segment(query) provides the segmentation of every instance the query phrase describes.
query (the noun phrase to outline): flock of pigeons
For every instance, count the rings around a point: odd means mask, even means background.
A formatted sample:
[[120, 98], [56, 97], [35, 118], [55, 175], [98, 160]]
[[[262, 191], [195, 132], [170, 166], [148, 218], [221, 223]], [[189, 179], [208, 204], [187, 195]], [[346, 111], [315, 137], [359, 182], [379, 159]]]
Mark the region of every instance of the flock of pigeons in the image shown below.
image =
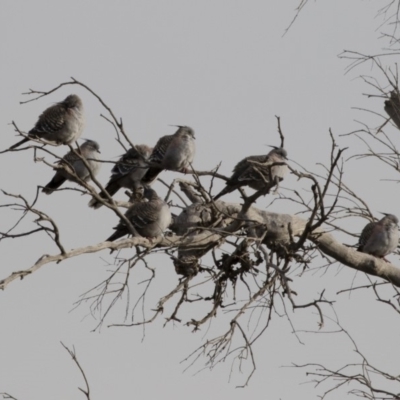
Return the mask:
[[[128, 209], [125, 215], [140, 236], [151, 238], [159, 236], [171, 225], [172, 218], [169, 207], [150, 186], [164, 169], [184, 173], [190, 172], [195, 153], [195, 137], [193, 129], [187, 126], [179, 126], [175, 134], [161, 137], [153, 148], [143, 145], [136, 145], [128, 150], [112, 168], [110, 180], [105, 187], [105, 191], [101, 192], [89, 202], [89, 206], [98, 209], [122, 188], [130, 189], [133, 193], [130, 200], [132, 204]], [[9, 148], [13, 150], [32, 139], [59, 145], [71, 145], [79, 139], [84, 128], [85, 120], [82, 101], [77, 95], [72, 94], [44, 111], [33, 128], [24, 139]], [[266, 155], [246, 157], [235, 166], [232, 176], [227, 180], [225, 188], [212, 199], [215, 200], [243, 186], [248, 186], [256, 190], [262, 189], [268, 185], [278, 185], [288, 172], [287, 153], [284, 148], [275, 147]], [[86, 139], [77, 151], [71, 150], [60, 160], [61, 168], [57, 168], [54, 177], [42, 190], [45, 194], [51, 194], [67, 180], [78, 181], [65, 167], [68, 166], [80, 180], [87, 182], [98, 174], [101, 164], [99, 157], [100, 149], [97, 142]], [[388, 213], [380, 221], [367, 224], [362, 231], [357, 250], [382, 258], [396, 249], [398, 244], [398, 218]], [[129, 228], [122, 219], [107, 241], [114, 241], [130, 233]]]

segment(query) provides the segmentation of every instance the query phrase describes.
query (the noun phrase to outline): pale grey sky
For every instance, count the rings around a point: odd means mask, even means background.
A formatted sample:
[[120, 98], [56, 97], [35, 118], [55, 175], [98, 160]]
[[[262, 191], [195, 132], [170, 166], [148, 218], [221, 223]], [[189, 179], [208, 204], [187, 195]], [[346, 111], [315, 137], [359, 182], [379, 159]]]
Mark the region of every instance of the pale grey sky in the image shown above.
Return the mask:
[[[200, 170], [210, 169], [223, 160], [221, 172], [228, 175], [236, 163], [245, 156], [267, 152], [267, 144], [279, 144], [275, 115], [281, 116], [289, 158], [313, 170], [317, 163], [327, 161], [330, 152], [329, 127], [336, 136], [357, 129], [356, 121], [364, 116], [351, 107], [370, 107], [382, 113], [382, 101], [364, 99], [365, 86], [355, 72], [345, 75], [346, 62], [336, 57], [344, 48], [374, 54], [380, 50], [376, 2], [339, 0], [310, 2], [286, 37], [281, 37], [292, 18], [299, 0], [241, 1], [79, 1], [59, 2], [39, 0], [34, 2], [3, 1], [0, 6], [1, 93], [0, 98], [2, 135], [1, 150], [18, 141], [9, 122], [15, 121], [22, 130], [28, 131], [44, 109], [71, 93], [79, 93], [85, 104], [87, 126], [83, 136], [99, 141], [104, 158], [115, 160], [122, 150], [114, 139], [113, 129], [99, 115], [103, 111], [97, 100], [79, 87], [66, 87], [52, 95], [28, 104], [19, 105], [28, 89], [48, 90], [73, 77], [85, 83], [98, 93], [124, 122], [125, 128], [133, 142], [153, 145], [160, 136], [174, 132], [168, 124], [188, 124], [196, 130], [197, 155], [193, 166]], [[36, 273], [10, 285], [0, 296], [0, 392], [8, 392], [20, 400], [39, 400], [83, 398], [76, 388], [83, 385], [81, 376], [60, 344], [73, 345], [90, 382], [93, 400], [136, 398], [146, 400], [162, 397], [177, 399], [311, 399], [318, 393], [307, 381], [304, 371], [279, 367], [293, 363], [326, 361], [337, 367], [352, 359], [349, 341], [333, 335], [302, 334], [303, 345], [298, 343], [286, 318], [274, 316], [273, 325], [256, 344], [257, 369], [247, 389], [234, 389], [247, 379], [235, 366], [230, 381], [231, 359], [210, 371], [194, 375], [202, 366], [201, 361], [185, 373], [181, 361], [207, 338], [224, 332], [226, 316], [218, 316], [207, 334], [207, 326], [194, 335], [188, 327], [179, 324], [163, 326], [162, 319], [147, 327], [144, 342], [141, 328], [103, 328], [100, 333], [90, 331], [97, 325], [85, 305], [70, 312], [79, 296], [106, 277], [111, 256], [105, 252], [48, 265]], [[390, 371], [398, 366], [399, 320], [370, 296], [356, 294], [337, 298], [336, 308], [342, 324], [350, 330], [367, 356]], [[47, 211], [59, 224], [64, 243], [68, 249], [100, 242], [108, 236], [117, 222], [115, 215], [105, 208], [95, 211], [87, 207], [88, 198], [71, 191], [40, 197], [37, 206]], [[37, 187], [50, 181], [53, 172], [43, 163], [34, 163], [29, 152], [19, 152], [0, 155], [1, 188], [12, 193], [20, 193], [31, 199]], [[398, 187], [382, 181], [381, 169], [373, 170], [371, 164], [351, 161], [346, 168], [346, 178], [369, 203], [373, 211], [389, 211], [398, 215], [396, 198]], [[38, 236], [0, 242], [0, 280], [14, 271], [28, 268], [43, 254], [54, 254], [57, 250], [49, 238]], [[325, 288], [328, 297], [351, 284], [355, 272], [339, 266], [329, 267], [327, 274], [311, 273], [295, 280], [300, 302], [308, 302]], [[169, 292], [178, 280], [170, 260], [154, 259], [159, 277], [150, 296], [153, 300]], [[317, 330], [318, 317], [309, 310], [298, 310], [292, 316], [297, 330]], [[1, 231], [8, 229], [20, 214], [0, 209]], [[340, 146], [350, 146], [350, 155], [362, 151], [362, 144], [353, 138], [337, 138]], [[270, 209], [288, 214], [297, 210], [289, 204], [276, 203]], [[300, 189], [303, 185], [290, 175], [282, 186]], [[105, 183], [109, 176], [110, 168], [104, 164], [98, 178]], [[145, 270], [138, 270], [135, 283], [147, 278]], [[120, 322], [121, 312], [111, 316], [108, 322]], [[257, 207], [267, 206], [271, 199], [257, 201]], [[190, 309], [186, 308], [182, 318], [191, 318]], [[168, 172], [163, 178], [170, 181], [176, 175]], [[64, 155], [66, 148], [56, 148], [57, 154]], [[1, 194], [1, 204], [9, 201]], [[316, 260], [315, 268], [324, 262]], [[159, 183], [157, 190], [166, 191]]]

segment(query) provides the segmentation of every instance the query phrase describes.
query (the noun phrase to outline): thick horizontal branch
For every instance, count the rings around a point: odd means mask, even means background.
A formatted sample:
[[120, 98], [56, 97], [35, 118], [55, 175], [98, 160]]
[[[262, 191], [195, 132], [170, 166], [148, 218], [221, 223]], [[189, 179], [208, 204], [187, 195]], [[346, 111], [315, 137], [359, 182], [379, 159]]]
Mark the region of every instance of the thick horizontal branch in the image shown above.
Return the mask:
[[[79, 248], [57, 255], [44, 255], [31, 267], [25, 270], [17, 271], [0, 281], [0, 289], [5, 289], [7, 285], [17, 279], [22, 279], [26, 276], [36, 271], [46, 264], [55, 263], [84, 254], [95, 253], [107, 249], [113, 250], [141, 246], [148, 249], [158, 247], [200, 250], [219, 246], [223, 243], [225, 238], [234, 233], [231, 228], [247, 226], [249, 230], [249, 235], [257, 239], [257, 227], [268, 230], [265, 236], [271, 240], [289, 244], [291, 235], [295, 237], [300, 237], [307, 225], [307, 221], [296, 216], [266, 212], [253, 207], [244, 215], [238, 216], [233, 223], [222, 230], [217, 228], [200, 230], [189, 234], [180, 236], [174, 235], [155, 238], [150, 240], [142, 237], [134, 237], [112, 242], [102, 242], [96, 245]], [[396, 286], [400, 288], [400, 269], [385, 261], [369, 255], [359, 252], [336, 241], [332, 235], [325, 232], [320, 228], [309, 235], [308, 239], [317, 245], [322, 252], [349, 267], [386, 280]], [[232, 216], [232, 211], [241, 209], [240, 205], [218, 202], [225, 211], [229, 209]], [[243, 222], [238, 224], [238, 219]]]
[[337, 242], [331, 234], [323, 233], [314, 233], [310, 238], [319, 248], [323, 253], [333, 258], [339, 262], [349, 267], [366, 273], [375, 276], [382, 278], [391, 283], [395, 286], [400, 287], [400, 269], [392, 264], [387, 262], [382, 259], [363, 253], [359, 252], [354, 249]]

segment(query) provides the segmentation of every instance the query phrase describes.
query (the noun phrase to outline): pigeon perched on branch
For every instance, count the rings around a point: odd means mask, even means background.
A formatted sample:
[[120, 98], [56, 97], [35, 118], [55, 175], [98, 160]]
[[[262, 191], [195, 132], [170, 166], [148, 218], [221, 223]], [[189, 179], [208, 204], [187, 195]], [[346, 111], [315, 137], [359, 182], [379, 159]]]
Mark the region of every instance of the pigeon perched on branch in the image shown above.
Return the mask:
[[75, 174], [77, 175], [80, 180], [87, 182], [91, 180], [91, 174], [81, 158], [84, 158], [89, 166], [92, 174], [94, 177], [98, 173], [101, 166], [101, 163], [97, 161], [100, 151], [98, 143], [92, 140], [87, 140], [80, 146], [80, 150], [76, 150], [77, 153], [80, 153], [81, 157], [73, 151], [68, 152], [58, 163], [65, 166], [65, 168], [58, 169], [52, 180], [42, 189], [42, 192], [49, 194], [53, 193], [53, 191], [57, 189], [67, 180], [79, 182], [67, 169], [72, 169]]
[[73, 94], [66, 97], [63, 101], [48, 108], [41, 114], [33, 129], [30, 130], [27, 137], [9, 148], [10, 150], [14, 149], [27, 142], [32, 138], [39, 139], [43, 139], [50, 142], [53, 142], [58, 145], [63, 144], [71, 144], [74, 142], [81, 136], [85, 123], [82, 100], [76, 95]]
[[[147, 186], [144, 191], [144, 200], [135, 203], [129, 208], [125, 214], [126, 217], [131, 223], [139, 235], [143, 237], [152, 238], [159, 236], [166, 230], [171, 223], [172, 219], [169, 207], [157, 194], [154, 190]], [[126, 235], [131, 233], [127, 225], [121, 220], [119, 224], [115, 227], [115, 232], [105, 241], [114, 241]]]
[[175, 134], [161, 137], [156, 144], [149, 159], [150, 166], [149, 169], [143, 178], [143, 182], [148, 184], [154, 181], [160, 172], [164, 170], [178, 171], [179, 172], [185, 173], [189, 172], [191, 163], [193, 162], [195, 154], [195, 136], [192, 128], [185, 126], [178, 126], [178, 129]]
[[395, 91], [391, 91], [389, 99], [385, 101], [385, 105], [384, 108], [386, 112], [399, 129], [400, 129], [400, 99], [399, 94]]
[[288, 172], [288, 168], [286, 164], [287, 156], [287, 151], [283, 148], [274, 147], [267, 155], [249, 156], [240, 161], [234, 168], [232, 175], [226, 183], [226, 187], [218, 194], [214, 197], [214, 201], [227, 194], [243, 186], [248, 186], [256, 190], [260, 190], [272, 183], [279, 184]]
[[[148, 169], [147, 165], [148, 165], [147, 161], [151, 153], [152, 149], [145, 145], [136, 145], [135, 148], [130, 148], [118, 161], [111, 170], [112, 174], [109, 181], [106, 186], [105, 189], [111, 197], [118, 192], [120, 188], [126, 188], [131, 190], [135, 193], [142, 185], [141, 181]], [[89, 206], [95, 209], [100, 208], [103, 204], [102, 202], [94, 198], [89, 202]], [[106, 200], [107, 196], [104, 191], [99, 193], [100, 197]]]
[[358, 247], [358, 251], [373, 255], [377, 257], [382, 258], [394, 251], [397, 247], [399, 238], [398, 227], [398, 218], [391, 214], [385, 214], [384, 218], [377, 222], [371, 222], [366, 225], [362, 231], [359, 240]]

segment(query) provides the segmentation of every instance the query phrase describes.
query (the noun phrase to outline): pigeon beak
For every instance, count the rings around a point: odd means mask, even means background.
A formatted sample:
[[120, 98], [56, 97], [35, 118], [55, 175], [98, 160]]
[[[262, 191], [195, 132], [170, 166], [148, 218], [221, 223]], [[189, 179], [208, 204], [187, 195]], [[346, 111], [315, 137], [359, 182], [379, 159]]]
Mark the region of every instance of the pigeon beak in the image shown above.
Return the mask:
[[96, 151], [100, 154], [101, 154], [101, 151], [99, 150]]

